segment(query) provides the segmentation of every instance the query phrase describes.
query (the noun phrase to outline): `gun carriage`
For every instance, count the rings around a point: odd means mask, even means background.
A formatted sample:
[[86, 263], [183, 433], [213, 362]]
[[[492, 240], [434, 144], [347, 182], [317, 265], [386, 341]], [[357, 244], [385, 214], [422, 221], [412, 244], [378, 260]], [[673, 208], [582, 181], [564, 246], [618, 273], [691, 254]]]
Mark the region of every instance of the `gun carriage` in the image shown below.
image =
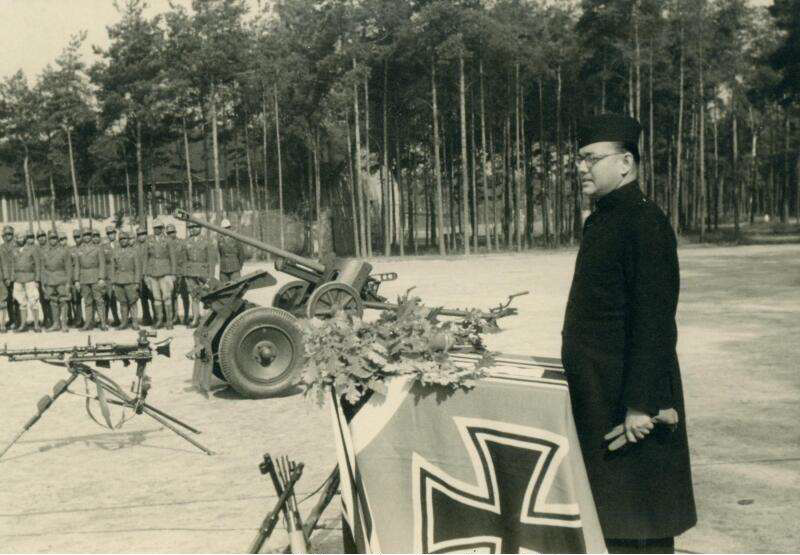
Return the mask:
[[[194, 333], [195, 345], [188, 357], [194, 360], [193, 384], [205, 393], [209, 390], [211, 374], [223, 380], [241, 395], [251, 398], [263, 398], [282, 394], [295, 385], [304, 360], [302, 333], [296, 318], [327, 318], [341, 310], [361, 317], [365, 309], [392, 310], [398, 308], [378, 293], [381, 283], [398, 279], [395, 272], [372, 274], [372, 265], [363, 260], [330, 257], [323, 260], [307, 258], [193, 217], [184, 210], [179, 210], [174, 214], [178, 219], [235, 239], [253, 248], [275, 256], [275, 270], [296, 278], [277, 289], [270, 307], [260, 306], [243, 298], [248, 290], [277, 285], [277, 280], [266, 270], [257, 271], [225, 284], [211, 278], [200, 296], [200, 301], [209, 310]], [[496, 327], [497, 319], [516, 314], [516, 308], [509, 308], [510, 300], [480, 315], [492, 326]], [[466, 317], [471, 313], [462, 310], [436, 309], [437, 316]]]

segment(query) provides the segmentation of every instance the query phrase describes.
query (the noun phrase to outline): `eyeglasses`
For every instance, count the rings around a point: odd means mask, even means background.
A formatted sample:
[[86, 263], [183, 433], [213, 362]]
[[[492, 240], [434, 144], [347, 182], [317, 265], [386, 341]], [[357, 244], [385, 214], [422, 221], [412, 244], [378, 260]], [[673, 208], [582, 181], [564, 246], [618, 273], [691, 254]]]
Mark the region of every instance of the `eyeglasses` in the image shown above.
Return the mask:
[[615, 152], [602, 155], [593, 155], [583, 156], [579, 154], [576, 154], [575, 159], [576, 166], [580, 166], [582, 163], [586, 163], [587, 167], [590, 169], [596, 164], [600, 161], [608, 157], [615, 155], [622, 154], [626, 154], [623, 152]]

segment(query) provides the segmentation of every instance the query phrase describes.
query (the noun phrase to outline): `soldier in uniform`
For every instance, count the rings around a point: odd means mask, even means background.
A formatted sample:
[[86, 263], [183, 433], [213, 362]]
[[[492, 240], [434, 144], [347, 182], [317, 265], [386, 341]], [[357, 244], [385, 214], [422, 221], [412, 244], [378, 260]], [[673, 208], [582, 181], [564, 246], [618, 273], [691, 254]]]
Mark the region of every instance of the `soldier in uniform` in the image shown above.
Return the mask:
[[38, 309], [39, 301], [39, 283], [41, 274], [40, 259], [33, 232], [29, 231], [26, 236], [20, 235], [18, 239], [18, 247], [13, 251], [11, 264], [14, 283], [14, 296], [20, 307], [20, 324], [15, 331], [19, 333], [26, 331], [27, 327], [26, 316], [29, 322], [33, 324], [33, 329], [37, 332], [41, 332]]
[[[142, 323], [148, 325], [152, 324], [153, 320], [150, 308], [150, 303], [154, 299], [145, 279], [143, 271], [142, 276], [142, 280], [139, 287], [140, 293], [140, 299], [143, 311]], [[136, 232], [136, 243], [133, 247], [139, 257], [141, 265], [144, 260], [148, 237], [146, 227], [138, 226]]]
[[200, 228], [198, 224], [190, 222], [187, 227], [190, 236], [185, 241], [186, 261], [184, 267], [184, 273], [188, 291], [191, 297], [191, 310], [192, 314], [189, 327], [195, 328], [199, 325], [200, 317], [200, 305], [198, 296], [201, 288], [209, 278], [213, 277], [216, 258], [216, 248], [211, 240], [204, 238], [200, 235]]
[[[235, 239], [221, 234], [218, 239], [219, 261], [220, 265], [219, 272], [219, 278], [221, 282], [226, 282], [237, 279], [241, 276], [241, 271], [246, 255], [244, 247], [242, 243]], [[229, 220], [223, 219], [221, 223], [221, 227], [228, 229], [232, 228]]]
[[189, 306], [188, 293], [186, 285], [184, 267], [186, 260], [185, 239], [178, 238], [175, 226], [169, 223], [166, 227], [166, 235], [169, 243], [175, 251], [175, 255], [177, 263], [177, 271], [171, 301], [172, 310], [174, 315], [173, 320], [173, 324], [177, 325], [181, 320], [177, 308], [177, 299], [180, 295], [184, 316], [183, 323], [188, 325], [189, 315]]
[[10, 254], [7, 254], [6, 250], [3, 245], [0, 245], [0, 333], [6, 333], [8, 321], [8, 283], [10, 283]]
[[14, 329], [18, 324], [19, 320], [18, 315], [18, 306], [13, 296], [13, 275], [11, 269], [12, 252], [15, 248], [15, 233], [12, 226], [6, 225], [3, 229], [3, 242], [0, 246], [0, 258], [3, 264], [4, 284], [7, 290], [5, 299], [6, 303], [9, 320], [8, 324], [10, 329]]
[[135, 331], [139, 329], [137, 321], [137, 308], [136, 304], [139, 298], [139, 290], [142, 279], [142, 272], [141, 259], [135, 247], [131, 245], [130, 236], [127, 232], [121, 231], [119, 241], [119, 246], [114, 249], [111, 261], [112, 266], [111, 273], [116, 298], [119, 303], [121, 315], [121, 322], [117, 329], [126, 329], [131, 326]]
[[116, 243], [117, 229], [112, 225], [108, 225], [105, 230], [108, 242], [102, 244], [105, 257], [106, 268], [107, 276], [106, 274], [107, 290], [105, 299], [106, 305], [106, 311], [105, 315], [107, 320], [109, 309], [112, 315], [114, 327], [119, 327], [120, 320], [117, 308], [117, 300], [115, 296], [115, 288], [112, 287], [111, 262], [114, 250], [119, 247]]
[[[42, 311], [42, 325], [45, 329], [49, 328], [52, 324], [50, 309], [50, 301], [45, 294], [43, 284], [40, 280], [39, 287], [39, 294]], [[40, 257], [40, 266], [44, 272], [43, 260], [46, 255], [49, 248], [48, 241], [48, 235], [41, 227], [36, 234], [36, 242], [37, 252]], [[44, 274], [41, 276], [44, 281]]]
[[42, 286], [45, 295], [49, 300], [52, 324], [46, 331], [68, 331], [68, 318], [69, 304], [71, 297], [70, 293], [73, 277], [73, 255], [66, 246], [66, 236], [64, 236], [64, 246], [60, 243], [58, 233], [52, 229], [48, 234], [50, 244], [42, 261]]
[[81, 291], [84, 303], [85, 323], [82, 328], [84, 331], [92, 329], [95, 325], [94, 316], [94, 310], [100, 322], [100, 330], [107, 330], [104, 305], [105, 281], [105, 257], [101, 246], [93, 243], [93, 231], [88, 229], [83, 232], [83, 242], [77, 251], [78, 275]]
[[163, 325], [168, 329], [172, 329], [172, 321], [173, 317], [171, 301], [177, 267], [176, 253], [163, 235], [164, 224], [157, 220], [154, 224], [154, 236], [148, 240], [144, 255], [142, 267], [146, 277], [146, 281], [154, 299], [154, 310], [156, 318], [154, 327], [159, 329]]
[[79, 282], [78, 281], [78, 270], [77, 253], [82, 241], [82, 233], [81, 228], [77, 227], [72, 229], [72, 234], [74, 245], [69, 247], [70, 254], [72, 255], [73, 279], [71, 290], [71, 301], [70, 305], [72, 314], [70, 320], [71, 326], [82, 327], [84, 324], [82, 313], [82, 301]]

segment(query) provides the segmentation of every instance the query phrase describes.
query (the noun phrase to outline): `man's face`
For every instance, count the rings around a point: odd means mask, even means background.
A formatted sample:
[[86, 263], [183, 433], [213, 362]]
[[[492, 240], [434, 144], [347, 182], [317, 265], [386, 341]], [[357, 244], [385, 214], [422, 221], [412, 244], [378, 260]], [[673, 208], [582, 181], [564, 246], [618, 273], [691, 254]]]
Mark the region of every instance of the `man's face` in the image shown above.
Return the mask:
[[14, 234], [12, 233], [6, 233], [3, 235], [3, 239], [5, 243], [11, 243], [14, 239]]
[[57, 237], [53, 237], [49, 239], [49, 244], [54, 247], [58, 245], [59, 241]]
[[109, 242], [112, 243], [116, 241], [116, 233], [114, 232], [112, 233], [107, 233], [107, 237]]
[[87, 244], [85, 245], [91, 244], [92, 240], [92, 236], [89, 234], [85, 234], [87, 235], [83, 235], [83, 244]]
[[47, 237], [45, 236], [39, 236], [37, 239], [39, 244], [44, 247], [47, 243]]
[[35, 241], [34, 237], [28, 237], [25, 239], [25, 243], [28, 245], [32, 245], [36, 242]]
[[101, 243], [101, 239], [100, 236], [96, 235], [92, 235], [92, 242], [95, 244], [99, 244]]
[[163, 236], [163, 227], [155, 227], [154, 230], [154, 234], [156, 237], [160, 237]]
[[616, 189], [631, 170], [632, 156], [620, 150], [614, 142], [597, 142], [582, 147], [579, 151], [579, 160], [577, 167], [581, 181], [582, 193], [594, 199], [597, 199]]
[[138, 242], [143, 243], [146, 241], [147, 235], [145, 234], [138, 234], [137, 237]]

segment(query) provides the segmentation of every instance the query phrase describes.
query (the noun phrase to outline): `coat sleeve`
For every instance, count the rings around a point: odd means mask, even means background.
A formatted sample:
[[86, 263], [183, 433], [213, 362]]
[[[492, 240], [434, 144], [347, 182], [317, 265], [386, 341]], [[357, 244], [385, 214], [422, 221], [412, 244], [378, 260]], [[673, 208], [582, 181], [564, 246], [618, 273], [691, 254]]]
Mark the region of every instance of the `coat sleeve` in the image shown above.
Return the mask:
[[679, 290], [679, 269], [675, 236], [665, 217], [657, 211], [645, 209], [631, 219], [631, 227], [624, 247], [623, 266], [625, 275], [628, 310], [627, 335], [627, 351], [623, 389], [623, 401], [626, 407], [644, 411], [654, 416], [660, 409], [672, 406], [672, 392], [670, 378], [673, 366], [677, 364], [675, 350], [677, 339], [677, 331], [675, 319]]
[[73, 257], [71, 252], [67, 251], [67, 255], [65, 258], [65, 267], [67, 282], [67, 286], [71, 286], [73, 282]]
[[105, 254], [102, 249], [98, 249], [99, 269], [99, 278], [104, 280], [106, 275]]

